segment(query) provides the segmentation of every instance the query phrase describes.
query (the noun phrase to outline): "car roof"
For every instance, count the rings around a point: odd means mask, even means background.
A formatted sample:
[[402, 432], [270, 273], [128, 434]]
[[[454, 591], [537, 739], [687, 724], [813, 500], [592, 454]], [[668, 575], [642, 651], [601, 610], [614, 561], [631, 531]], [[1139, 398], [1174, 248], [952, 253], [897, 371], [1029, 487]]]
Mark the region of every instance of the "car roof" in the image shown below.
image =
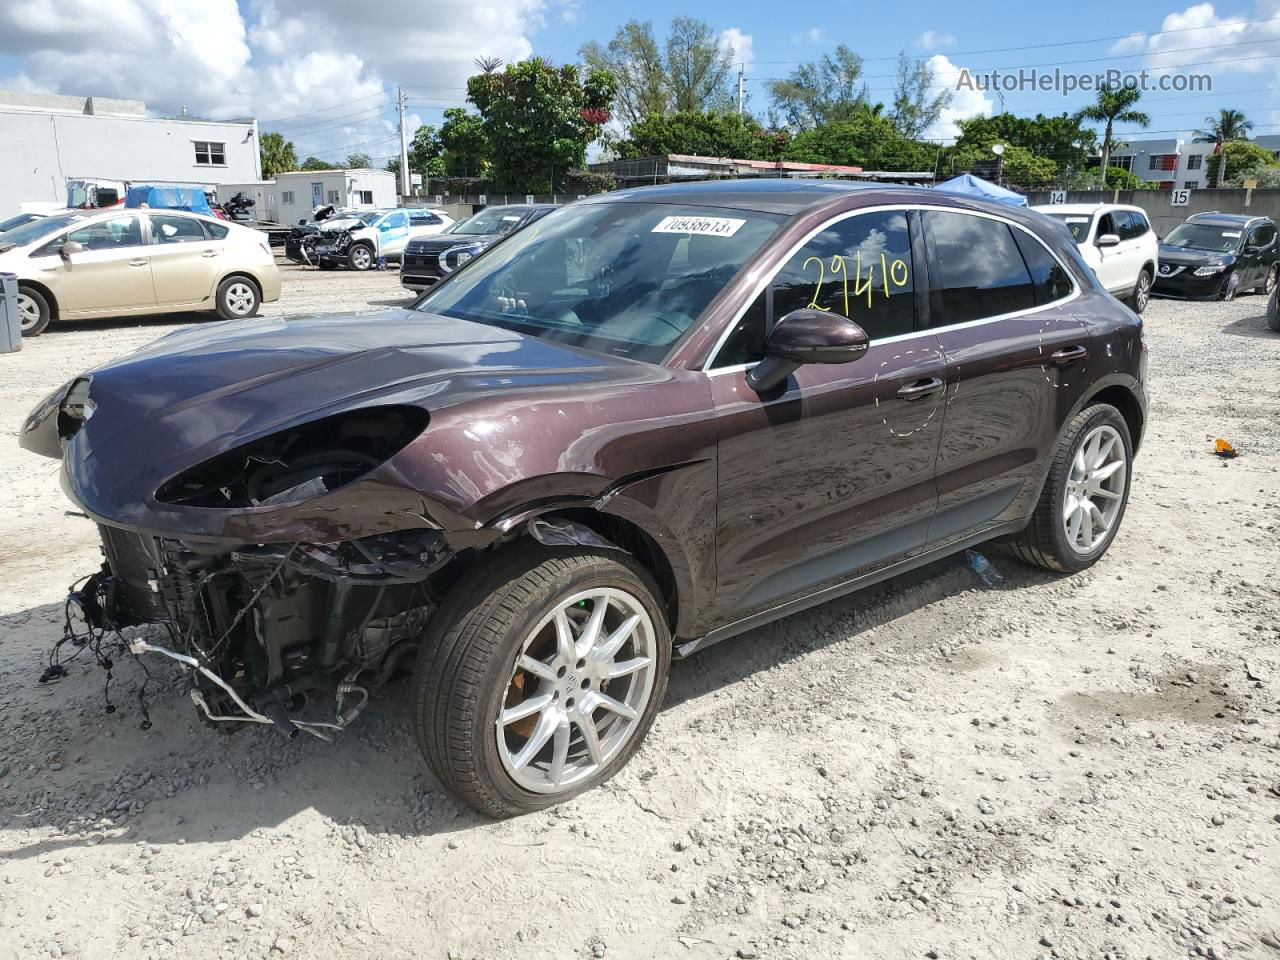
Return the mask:
[[1072, 204], [1041, 204], [1032, 206], [1031, 209], [1047, 214], [1057, 213], [1086, 215], [1091, 215], [1100, 212], [1119, 210], [1146, 213], [1142, 208], [1134, 205], [1106, 203], [1076, 203]]
[[838, 201], [854, 193], [881, 190], [914, 190], [926, 195], [933, 192], [925, 188], [890, 188], [880, 184], [837, 180], [762, 178], [702, 181], [630, 188], [586, 198], [583, 203], [628, 201], [706, 206], [790, 215]]
[[1269, 217], [1221, 213], [1216, 210], [1202, 213], [1197, 213], [1188, 217], [1186, 222], [1216, 226], [1242, 226], [1257, 222], [1271, 222]]

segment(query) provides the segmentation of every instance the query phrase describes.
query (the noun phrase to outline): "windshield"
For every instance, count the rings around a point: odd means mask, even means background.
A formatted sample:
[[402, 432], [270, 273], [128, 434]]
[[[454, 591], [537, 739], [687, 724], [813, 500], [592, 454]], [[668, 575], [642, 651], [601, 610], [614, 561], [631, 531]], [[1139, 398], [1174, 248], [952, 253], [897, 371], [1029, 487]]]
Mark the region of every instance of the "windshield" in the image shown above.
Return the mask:
[[506, 234], [519, 226], [531, 211], [527, 208], [497, 207], [499, 208], [489, 208], [457, 224], [447, 232], [452, 234], [483, 235]]
[[426, 294], [417, 305], [417, 310], [501, 327], [587, 349], [657, 363], [692, 326], [707, 305], [779, 228], [786, 218], [760, 212], [651, 203], [605, 202], [563, 206], [498, 245]]
[[0, 246], [7, 248], [22, 246], [56, 233], [84, 219], [88, 214], [83, 211], [37, 219], [9, 230], [0, 235]]
[[1089, 228], [1092, 218], [1088, 215], [1077, 215], [1055, 213], [1046, 215], [1065, 224], [1077, 244], [1086, 243], [1089, 232]]
[[368, 226], [372, 224], [384, 215], [384, 211], [367, 211], [354, 217]]
[[42, 219], [38, 214], [20, 214], [0, 222], [0, 233], [10, 230], [21, 225], [38, 219]]
[[1182, 248], [1216, 252], [1231, 252], [1235, 250], [1242, 236], [1242, 230], [1226, 227], [1203, 224], [1183, 223], [1174, 228], [1164, 239], [1164, 244]]

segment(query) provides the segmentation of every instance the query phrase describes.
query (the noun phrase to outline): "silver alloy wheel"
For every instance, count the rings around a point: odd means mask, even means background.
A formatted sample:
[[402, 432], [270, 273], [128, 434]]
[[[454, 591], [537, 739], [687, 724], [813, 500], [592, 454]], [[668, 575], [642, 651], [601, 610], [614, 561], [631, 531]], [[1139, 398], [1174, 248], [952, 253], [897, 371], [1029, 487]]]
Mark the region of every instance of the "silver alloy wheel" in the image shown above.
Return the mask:
[[367, 269], [371, 265], [372, 259], [371, 251], [367, 247], [360, 245], [355, 248], [351, 254], [352, 265], [359, 270]]
[[256, 299], [256, 292], [247, 282], [239, 281], [228, 286], [224, 295], [224, 302], [228, 311], [236, 316], [246, 316], [253, 310]]
[[1123, 439], [1114, 427], [1104, 423], [1089, 432], [1077, 450], [1065, 485], [1062, 515], [1067, 542], [1076, 553], [1089, 554], [1105, 539], [1112, 529], [1122, 505], [1126, 487], [1127, 455]]
[[656, 653], [654, 624], [640, 599], [618, 588], [595, 588], [559, 600], [527, 636], [516, 659], [495, 726], [498, 751], [505, 770], [521, 788], [542, 794], [564, 792], [597, 773], [622, 751], [637, 728], [653, 693]]
[[1143, 270], [1139, 276], [1137, 284], [1137, 289], [1135, 297], [1135, 303], [1139, 312], [1145, 308], [1149, 300], [1151, 282], [1148, 274]]
[[34, 299], [26, 294], [19, 292], [17, 296], [17, 305], [21, 333], [37, 327], [41, 317], [39, 306]]

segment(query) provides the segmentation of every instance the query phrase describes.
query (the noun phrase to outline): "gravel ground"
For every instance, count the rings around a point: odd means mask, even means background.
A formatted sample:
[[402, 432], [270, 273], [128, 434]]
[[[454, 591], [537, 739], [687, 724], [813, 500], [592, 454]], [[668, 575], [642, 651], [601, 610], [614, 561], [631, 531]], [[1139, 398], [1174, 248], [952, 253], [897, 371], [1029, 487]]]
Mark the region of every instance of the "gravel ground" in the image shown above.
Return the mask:
[[[117, 664], [106, 713], [102, 671], [78, 661], [58, 684], [36, 683], [61, 626], [64, 589], [99, 563], [95, 532], [59, 493], [54, 465], [3, 442], [0, 467], [7, 508], [0, 520], [0, 798], [0, 957], [654, 958], [1007, 958], [1280, 957], [1280, 337], [1266, 330], [1260, 296], [1225, 304], [1152, 303], [1147, 318], [1153, 410], [1123, 530], [1105, 560], [1081, 576], [1049, 577], [992, 552], [1004, 584], [987, 588], [957, 558], [738, 638], [674, 666], [667, 703], [644, 749], [614, 782], [558, 809], [498, 824], [482, 820], [444, 795], [419, 762], [406, 720], [405, 683], [392, 684], [339, 742], [289, 741], [262, 729], [223, 736], [198, 723], [187, 699], [151, 685], [152, 729], [140, 729], [138, 664]], [[80, 370], [171, 330], [174, 318], [59, 325], [0, 360], [1, 428], [8, 437], [42, 395]], [[407, 303], [393, 275], [318, 274], [287, 268], [283, 299], [268, 314]], [[1216, 435], [1232, 439], [1241, 456], [1222, 462], [1209, 453]]]

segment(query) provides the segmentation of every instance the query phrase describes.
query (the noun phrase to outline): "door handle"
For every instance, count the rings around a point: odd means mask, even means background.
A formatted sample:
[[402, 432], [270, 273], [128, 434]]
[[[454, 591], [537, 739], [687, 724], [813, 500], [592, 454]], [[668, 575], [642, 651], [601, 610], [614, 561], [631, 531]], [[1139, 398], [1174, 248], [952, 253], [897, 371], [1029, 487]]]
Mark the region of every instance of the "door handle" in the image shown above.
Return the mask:
[[202, 257], [209, 258], [218, 256], [220, 251], [216, 250], [206, 250], [202, 252]]
[[1067, 366], [1079, 360], [1085, 359], [1088, 355], [1088, 351], [1086, 347], [1082, 346], [1074, 346], [1056, 351], [1051, 356], [1050, 360], [1053, 365], [1061, 367]]
[[135, 267], [145, 266], [149, 263], [149, 259], [144, 259], [131, 260], [129, 263], [130, 266]]
[[897, 392], [898, 397], [907, 401], [914, 401], [930, 395], [943, 388], [944, 384], [941, 379], [935, 377], [919, 380], [900, 388]]

